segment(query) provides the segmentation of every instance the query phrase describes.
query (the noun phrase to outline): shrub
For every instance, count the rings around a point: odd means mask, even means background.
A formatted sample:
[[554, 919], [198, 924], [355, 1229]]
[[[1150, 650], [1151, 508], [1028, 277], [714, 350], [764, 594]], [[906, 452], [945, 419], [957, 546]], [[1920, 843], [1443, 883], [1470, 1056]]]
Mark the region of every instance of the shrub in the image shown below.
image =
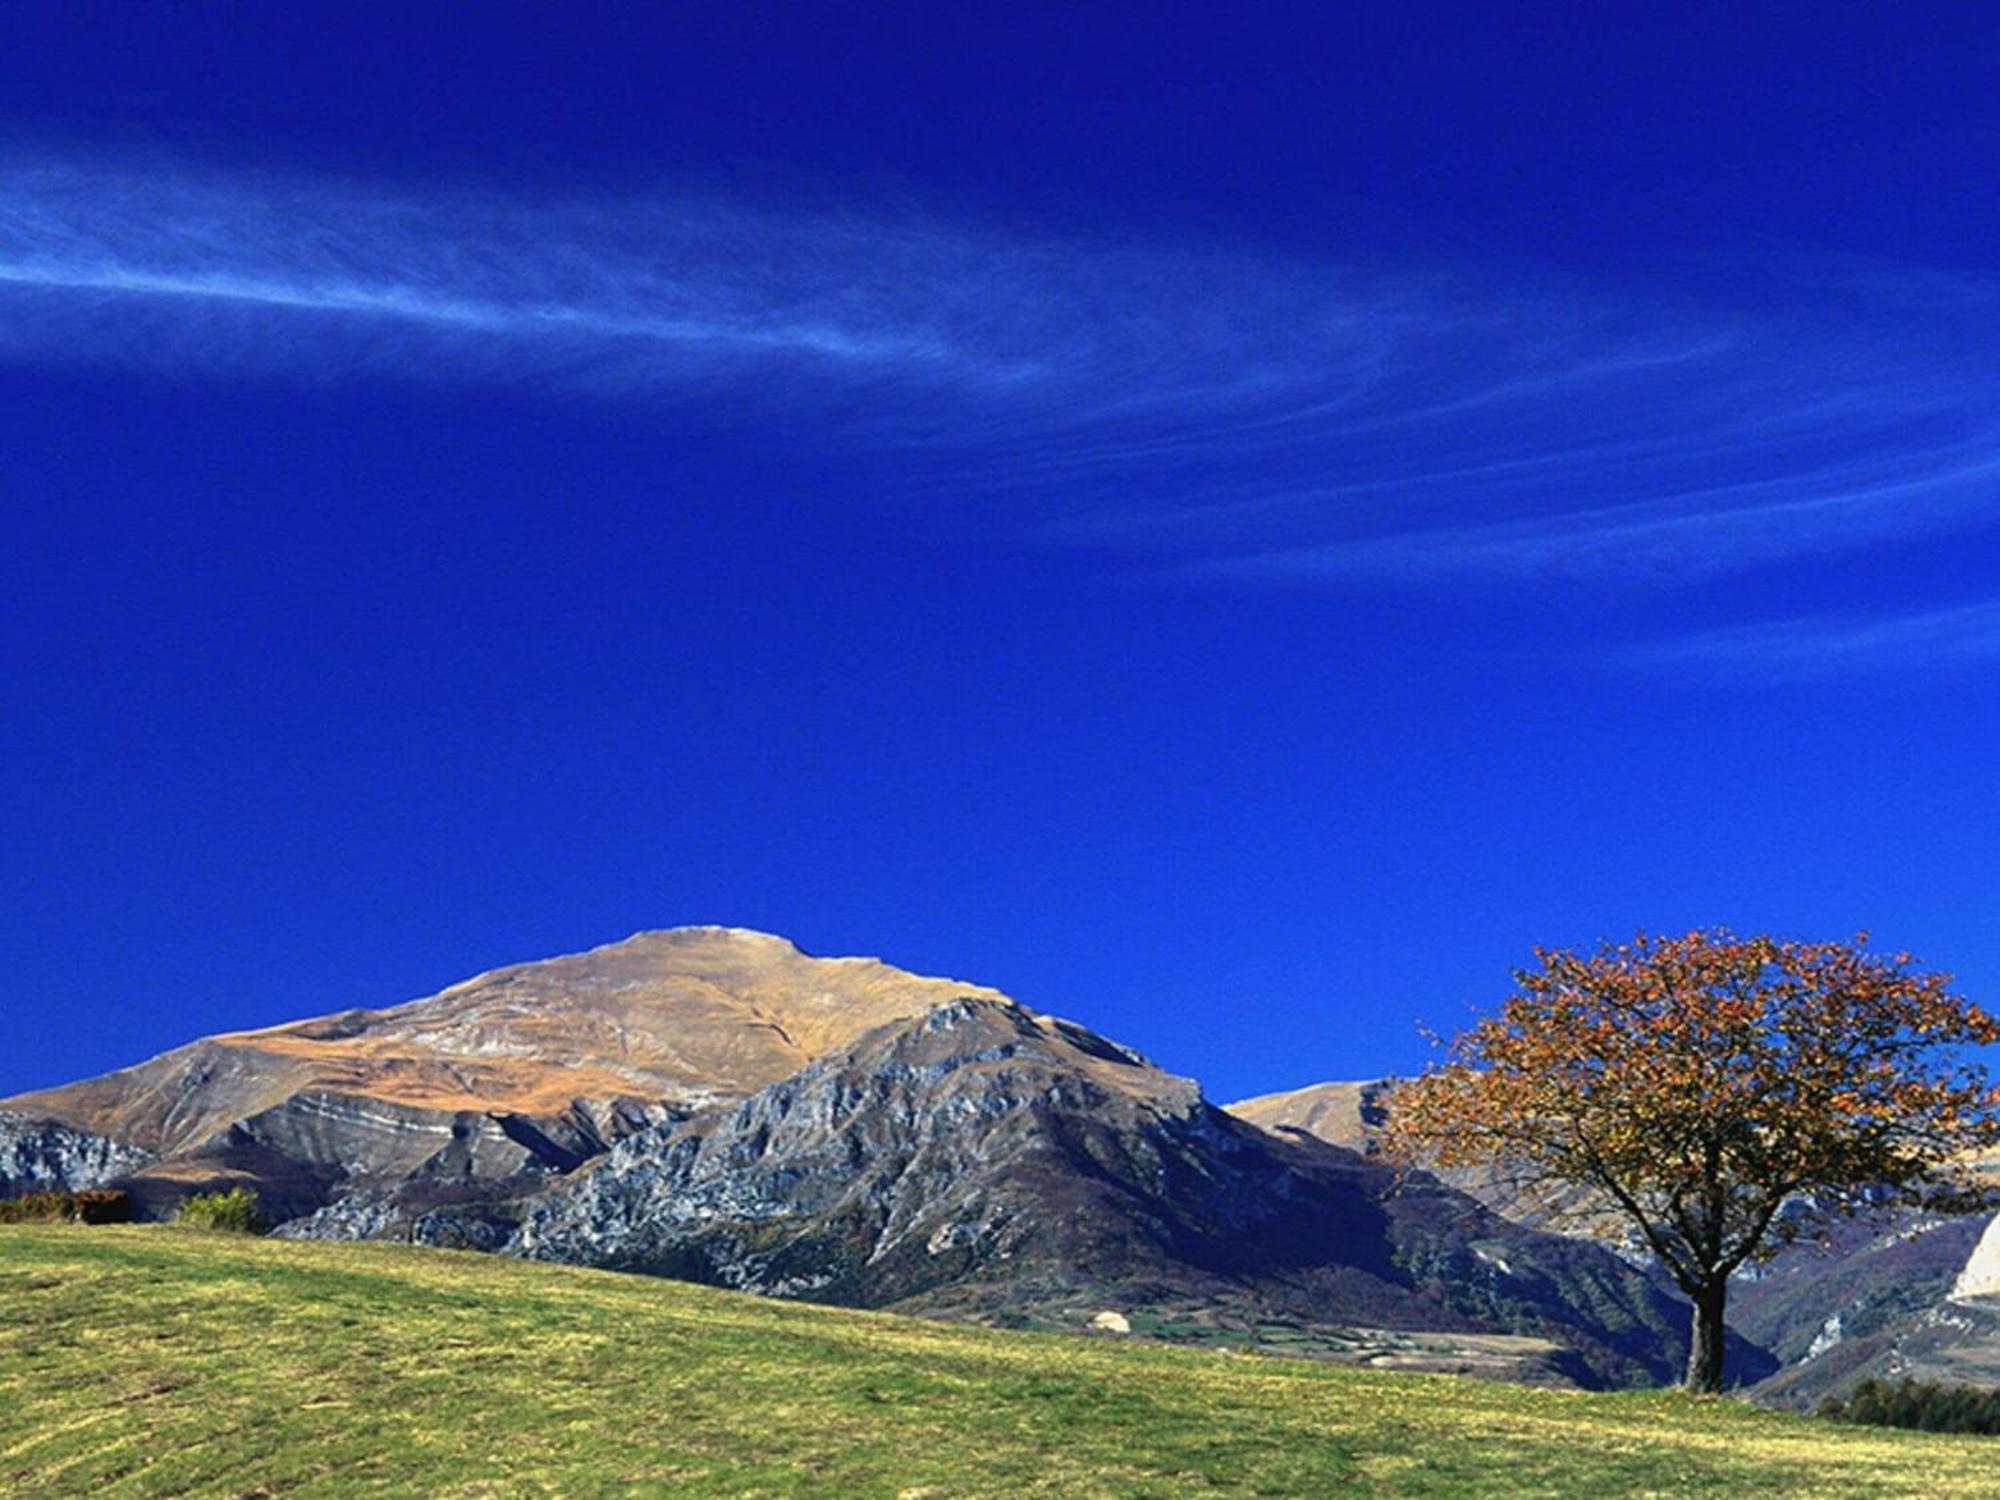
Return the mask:
[[90, 1189], [74, 1193], [58, 1190], [42, 1190], [0, 1200], [0, 1223], [45, 1223], [72, 1222], [99, 1224], [130, 1222], [134, 1215], [128, 1193], [115, 1189]]
[[88, 1189], [77, 1192], [74, 1196], [72, 1206], [74, 1219], [85, 1224], [130, 1223], [134, 1216], [131, 1199], [125, 1191], [116, 1189]]
[[1896, 1383], [1871, 1377], [1858, 1383], [1845, 1398], [1827, 1397], [1817, 1408], [1819, 1416], [1861, 1424], [1914, 1428], [1927, 1431], [1963, 1434], [2000, 1435], [2000, 1391], [1916, 1381], [1907, 1376]]
[[173, 1217], [176, 1224], [217, 1231], [253, 1234], [263, 1234], [268, 1227], [260, 1215], [257, 1195], [252, 1189], [240, 1186], [229, 1190], [195, 1195], [183, 1200], [176, 1208]]
[[74, 1216], [74, 1200], [70, 1193], [57, 1191], [38, 1191], [0, 1200], [0, 1223], [49, 1223], [70, 1221]]

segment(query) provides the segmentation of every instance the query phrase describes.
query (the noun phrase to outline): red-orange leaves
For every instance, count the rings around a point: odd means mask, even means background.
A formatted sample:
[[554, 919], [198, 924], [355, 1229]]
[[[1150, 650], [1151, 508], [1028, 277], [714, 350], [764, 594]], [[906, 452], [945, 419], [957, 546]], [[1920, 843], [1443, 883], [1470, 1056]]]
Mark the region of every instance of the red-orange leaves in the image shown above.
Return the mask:
[[2000, 1143], [2000, 1100], [1970, 1052], [2000, 1039], [2000, 1022], [1950, 990], [1948, 976], [1917, 970], [1909, 954], [1871, 955], [1864, 943], [1805, 943], [1709, 930], [1674, 936], [1644, 934], [1589, 955], [1539, 948], [1498, 1012], [1455, 1039], [1443, 1064], [1391, 1093], [1388, 1127], [1390, 1149], [1437, 1166], [1484, 1166], [1601, 1225], [1614, 1212], [1630, 1223], [1695, 1304], [1687, 1383], [1698, 1390], [1720, 1388], [1727, 1280], [1736, 1267], [1860, 1204], [1897, 1196], [1947, 1209], [1976, 1207], [1983, 1195], [1962, 1168], [1967, 1153]]
[[1809, 1228], [1815, 1211], [1838, 1212], [1853, 1189], [1888, 1187], [1912, 1194], [1947, 1182], [1963, 1153], [2000, 1143], [1996, 1100], [1970, 1050], [2000, 1039], [2000, 1021], [1951, 991], [1947, 975], [1919, 971], [1908, 954], [1876, 955], [1856, 943], [1810, 943], [1696, 930], [1680, 936], [1644, 934], [1590, 954], [1540, 948], [1496, 1013], [1454, 1040], [1445, 1063], [1392, 1095], [1389, 1139], [1408, 1156], [1442, 1166], [1499, 1166], [1514, 1175], [1593, 1186], [1593, 1212], [1615, 1203], [1690, 1291]]

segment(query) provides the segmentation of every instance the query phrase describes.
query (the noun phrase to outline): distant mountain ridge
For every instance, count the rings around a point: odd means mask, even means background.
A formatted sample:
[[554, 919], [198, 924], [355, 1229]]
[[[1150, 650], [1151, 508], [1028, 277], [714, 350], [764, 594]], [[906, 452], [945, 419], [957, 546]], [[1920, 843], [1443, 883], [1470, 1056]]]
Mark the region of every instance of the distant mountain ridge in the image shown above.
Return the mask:
[[1226, 1107], [1230, 1113], [1266, 1130], [1300, 1132], [1359, 1153], [1374, 1149], [1386, 1117], [1386, 1097], [1390, 1087], [1389, 1079], [1330, 1081], [1241, 1100]]
[[[1781, 1367], [1753, 1391], [1760, 1401], [1803, 1409], [1867, 1376], [2000, 1386], [2000, 1216], [1945, 1216], [1901, 1209], [1838, 1224], [1824, 1242], [1787, 1247], [1765, 1265], [1745, 1269], [1731, 1290], [1730, 1326], [1776, 1358]], [[1309, 1136], [1365, 1152], [1375, 1147], [1386, 1113], [1387, 1080], [1329, 1082], [1257, 1097], [1228, 1106], [1231, 1113], [1273, 1131]], [[1526, 1225], [1588, 1233], [1590, 1220], [1551, 1222], [1541, 1204], [1526, 1204], [1506, 1186], [1473, 1170], [1442, 1174], [1446, 1180], [1504, 1216]]]
[[[1242, 1100], [1226, 1106], [1230, 1113], [1273, 1133], [1307, 1136], [1371, 1156], [1380, 1149], [1394, 1079], [1329, 1081]], [[1589, 1212], [1590, 1195], [1576, 1188], [1548, 1188], [1512, 1181], [1497, 1171], [1476, 1166], [1439, 1169], [1433, 1174], [1513, 1222], [1539, 1229], [1582, 1236], [1604, 1244], [1624, 1240], [1621, 1218], [1613, 1211]]]

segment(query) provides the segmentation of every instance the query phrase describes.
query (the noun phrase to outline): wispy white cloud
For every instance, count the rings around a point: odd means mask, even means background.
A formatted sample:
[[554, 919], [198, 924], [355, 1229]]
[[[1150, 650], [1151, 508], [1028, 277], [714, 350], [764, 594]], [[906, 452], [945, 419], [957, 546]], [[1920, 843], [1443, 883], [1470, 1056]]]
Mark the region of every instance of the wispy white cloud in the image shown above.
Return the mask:
[[1769, 683], [1863, 677], [1889, 681], [1921, 680], [1939, 673], [2000, 664], [2000, 601], [1921, 612], [1899, 612], [1871, 618], [1851, 615], [1824, 615], [1701, 631], [1669, 641], [1629, 647], [1610, 653], [1612, 660], [1625, 667], [1697, 674], [1733, 686], [1761, 686]]
[[2000, 445], [1983, 439], [1855, 461], [1783, 476], [1689, 490], [1664, 501], [1572, 510], [1470, 526], [1417, 529], [1214, 559], [1193, 566], [1215, 577], [1273, 581], [1394, 580], [1426, 584], [1611, 582], [1628, 589], [1701, 582], [1762, 566], [1853, 551], [1907, 537], [2000, 528]]
[[726, 399], [811, 428], [813, 438], [894, 455], [911, 491], [962, 506], [982, 503], [1054, 544], [1100, 549], [1167, 575], [1332, 588], [1459, 592], [1486, 584], [1603, 593], [1662, 587], [2000, 526], [2000, 295], [1976, 279], [1794, 259], [1760, 281], [1705, 271], [1686, 286], [1587, 285], [1356, 255], [1318, 264], [1236, 248], [1087, 243], [895, 214], [800, 212], [665, 192], [586, 202], [206, 172], [177, 161], [112, 163], [20, 149], [0, 155], [0, 359], [113, 363], [180, 375], [510, 383], [631, 402]]
[[[160, 164], [145, 172], [22, 162], [0, 166], [0, 344], [19, 356], [105, 358], [202, 367], [310, 369], [331, 345], [342, 360], [372, 352], [387, 367], [438, 335], [451, 358], [401, 366], [420, 378], [507, 378], [540, 353], [529, 372], [552, 369], [634, 390], [715, 379], [731, 361], [816, 361], [834, 372], [891, 368], [935, 380], [1019, 377], [1021, 365], [955, 338], [948, 308], [897, 287], [893, 261], [922, 256], [921, 235], [883, 233], [875, 273], [864, 277], [841, 226], [821, 222], [791, 232], [707, 205], [521, 209], [441, 194], [434, 201], [311, 183], [207, 176]], [[826, 274], [845, 257], [848, 275]]]
[[746, 352], [792, 351], [856, 362], [941, 359], [949, 352], [934, 344], [870, 341], [830, 325], [711, 321], [694, 317], [647, 316], [587, 305], [483, 302], [417, 292], [405, 286], [332, 281], [296, 283], [231, 273], [194, 274], [122, 268], [66, 268], [25, 260], [0, 267], [0, 283], [49, 291], [111, 293], [139, 298], [233, 305], [279, 311], [349, 314], [449, 328], [519, 336], [584, 334], [607, 340], [633, 339], [672, 345], [735, 347]]

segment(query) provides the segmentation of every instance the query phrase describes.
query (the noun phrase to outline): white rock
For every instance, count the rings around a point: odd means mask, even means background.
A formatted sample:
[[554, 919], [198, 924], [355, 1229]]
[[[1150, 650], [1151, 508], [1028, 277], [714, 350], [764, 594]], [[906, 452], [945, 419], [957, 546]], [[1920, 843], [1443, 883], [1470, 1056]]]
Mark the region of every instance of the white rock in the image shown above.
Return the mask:
[[2000, 1295], [2000, 1215], [1989, 1224], [1960, 1273], [1949, 1296], [1953, 1301]]
[[1123, 1335], [1130, 1334], [1132, 1330], [1129, 1320], [1121, 1313], [1110, 1309], [1098, 1312], [1089, 1319], [1088, 1326], [1093, 1330]]

